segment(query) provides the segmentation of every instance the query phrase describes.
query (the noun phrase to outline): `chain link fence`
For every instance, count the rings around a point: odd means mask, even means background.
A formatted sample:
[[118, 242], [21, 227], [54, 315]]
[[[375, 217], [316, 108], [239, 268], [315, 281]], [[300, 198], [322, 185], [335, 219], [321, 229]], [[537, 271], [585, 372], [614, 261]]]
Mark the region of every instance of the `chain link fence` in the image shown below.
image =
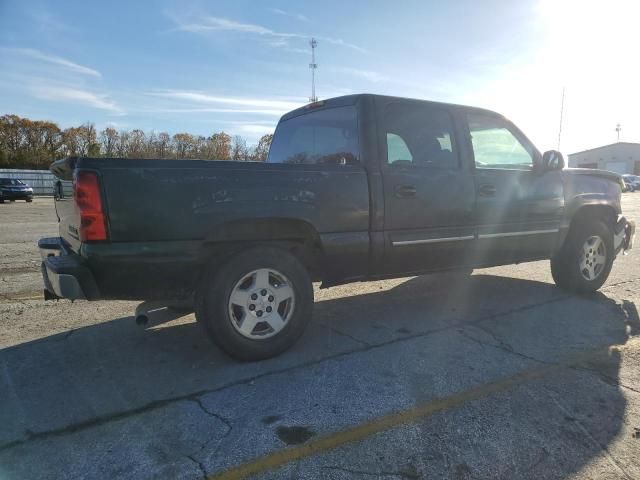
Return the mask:
[[[43, 196], [52, 196], [54, 193], [54, 188], [55, 184], [58, 180], [50, 171], [46, 170], [9, 169], [0, 169], [0, 178], [8, 178], [19, 179], [33, 188], [34, 195]], [[71, 182], [62, 182], [66, 184]]]

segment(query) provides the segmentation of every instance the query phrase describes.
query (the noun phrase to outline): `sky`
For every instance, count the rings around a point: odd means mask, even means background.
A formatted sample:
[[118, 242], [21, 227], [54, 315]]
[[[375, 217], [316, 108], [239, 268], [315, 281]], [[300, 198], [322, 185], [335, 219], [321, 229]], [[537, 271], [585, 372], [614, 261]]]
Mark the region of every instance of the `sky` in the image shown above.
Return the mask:
[[558, 147], [562, 90], [565, 96], [560, 149], [566, 154], [616, 141], [616, 123], [622, 124], [621, 140], [640, 142], [640, 68], [637, 32], [640, 2], [634, 0], [582, 1], [565, 0], [401, 1], [349, 1], [326, 0], [313, 2], [275, 0], [253, 1], [64, 1], [0, 0], [0, 112], [56, 122], [64, 128], [92, 121], [99, 130], [106, 127], [207, 135], [220, 130], [244, 136], [253, 144], [262, 134], [272, 132], [281, 114], [306, 103], [310, 94], [310, 36], [317, 38], [317, 94], [320, 99], [352, 93], [377, 93], [478, 106], [501, 112], [517, 124], [542, 151]]

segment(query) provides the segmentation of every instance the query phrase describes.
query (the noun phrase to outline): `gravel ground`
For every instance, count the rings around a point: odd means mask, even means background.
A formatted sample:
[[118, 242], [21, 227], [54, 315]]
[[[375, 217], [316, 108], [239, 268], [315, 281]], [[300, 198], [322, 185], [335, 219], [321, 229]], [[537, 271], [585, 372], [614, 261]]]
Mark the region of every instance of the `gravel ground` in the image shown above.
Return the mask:
[[[0, 205], [0, 471], [0, 478], [184, 478], [221, 477], [363, 479], [593, 478], [598, 479], [640, 478], [640, 320], [636, 306], [640, 300], [639, 250], [617, 259], [611, 276], [599, 293], [586, 297], [569, 296], [553, 286], [547, 261], [476, 271], [467, 282], [432, 276], [355, 284], [316, 291], [315, 320], [295, 348], [275, 359], [257, 363], [237, 363], [211, 345], [190, 314], [179, 318], [158, 314], [143, 329], [132, 318], [135, 302], [43, 302], [36, 239], [57, 233], [52, 199], [36, 199], [31, 205], [20, 202]], [[640, 193], [623, 195], [625, 215], [640, 219]]]

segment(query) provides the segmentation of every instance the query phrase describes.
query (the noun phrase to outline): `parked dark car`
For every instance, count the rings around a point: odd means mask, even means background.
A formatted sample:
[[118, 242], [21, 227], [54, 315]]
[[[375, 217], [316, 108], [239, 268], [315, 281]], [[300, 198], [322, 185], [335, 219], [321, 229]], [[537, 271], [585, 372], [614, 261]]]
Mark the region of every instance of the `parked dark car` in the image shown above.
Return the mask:
[[20, 180], [11, 178], [0, 178], [0, 203], [4, 203], [5, 201], [26, 200], [26, 202], [32, 202], [33, 198], [33, 190], [31, 187]]
[[56, 200], [61, 236], [39, 240], [46, 297], [155, 300], [164, 305], [192, 304], [197, 318], [217, 345], [235, 358], [253, 360], [271, 357], [290, 347], [303, 332], [310, 319], [313, 305], [312, 280], [322, 281], [322, 286], [451, 270], [467, 275], [475, 268], [549, 259], [555, 284], [570, 292], [592, 292], [604, 285], [618, 252], [631, 248], [635, 225], [621, 216], [621, 177], [614, 173], [590, 169], [565, 169], [561, 153], [552, 150], [542, 155], [516, 126], [495, 112], [476, 108], [377, 95], [353, 95], [317, 102], [284, 115], [277, 127], [267, 162], [69, 158], [55, 162], [50, 170], [61, 179], [74, 181], [74, 197]]
[[627, 191], [635, 192], [636, 190], [640, 190], [640, 177], [635, 175], [629, 174], [623, 174], [622, 176], [623, 180], [626, 185], [627, 189]]

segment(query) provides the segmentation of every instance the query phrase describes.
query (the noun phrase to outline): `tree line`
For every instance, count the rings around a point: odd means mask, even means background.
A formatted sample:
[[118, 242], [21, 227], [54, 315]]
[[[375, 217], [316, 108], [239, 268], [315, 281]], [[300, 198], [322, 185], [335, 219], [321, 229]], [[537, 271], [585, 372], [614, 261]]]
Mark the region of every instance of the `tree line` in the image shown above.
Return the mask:
[[139, 129], [123, 130], [108, 127], [98, 132], [92, 122], [76, 127], [61, 129], [54, 122], [29, 119], [7, 114], [0, 117], [0, 168], [46, 169], [52, 161], [68, 156], [81, 156], [135, 158], [181, 159], [198, 159], [250, 161], [266, 161], [273, 134], [263, 135], [255, 146], [248, 148], [246, 140], [240, 136], [232, 136], [224, 132], [217, 132], [208, 137], [187, 133], [145, 132]]

